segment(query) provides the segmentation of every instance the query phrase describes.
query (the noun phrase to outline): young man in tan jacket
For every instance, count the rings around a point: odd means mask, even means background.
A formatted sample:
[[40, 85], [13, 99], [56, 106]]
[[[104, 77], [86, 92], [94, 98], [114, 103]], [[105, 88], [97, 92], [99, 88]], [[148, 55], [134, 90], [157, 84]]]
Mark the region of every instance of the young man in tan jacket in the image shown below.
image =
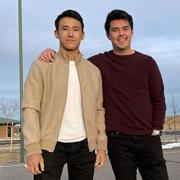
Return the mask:
[[[34, 174], [34, 180], [60, 180], [63, 167], [67, 162], [69, 178], [71, 180], [93, 180], [94, 166], [101, 167], [106, 160], [107, 140], [105, 133], [104, 114], [102, 90], [102, 83], [100, 71], [96, 66], [83, 58], [79, 50], [80, 41], [84, 38], [84, 27], [83, 20], [78, 12], [72, 10], [68, 10], [60, 14], [55, 21], [56, 28], [55, 33], [56, 38], [60, 41], [60, 49], [55, 56], [55, 63], [50, 64], [40, 61], [34, 61], [31, 68], [25, 84], [25, 90], [22, 104], [24, 119], [23, 131], [25, 140], [25, 147], [27, 155], [27, 163], [29, 171]], [[97, 154], [94, 153], [96, 149]]]

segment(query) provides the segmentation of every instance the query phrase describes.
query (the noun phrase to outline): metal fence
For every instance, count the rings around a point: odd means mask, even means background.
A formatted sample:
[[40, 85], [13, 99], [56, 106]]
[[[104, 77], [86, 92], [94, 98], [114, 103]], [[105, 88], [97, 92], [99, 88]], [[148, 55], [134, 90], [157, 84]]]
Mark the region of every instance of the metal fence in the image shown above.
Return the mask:
[[177, 142], [175, 143], [180, 142], [180, 131], [172, 131], [168, 130], [170, 131], [162, 131], [161, 138], [162, 144], [172, 143]]

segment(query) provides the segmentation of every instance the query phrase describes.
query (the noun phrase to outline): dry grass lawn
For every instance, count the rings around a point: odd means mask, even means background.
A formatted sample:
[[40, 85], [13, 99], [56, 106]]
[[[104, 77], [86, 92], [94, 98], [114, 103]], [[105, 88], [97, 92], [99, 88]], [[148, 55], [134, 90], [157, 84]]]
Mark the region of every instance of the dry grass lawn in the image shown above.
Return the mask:
[[[174, 130], [174, 120], [172, 116], [167, 116], [165, 119], [164, 131], [165, 130]], [[180, 116], [176, 116], [175, 118], [176, 130], [180, 131]]]
[[9, 151], [5, 152], [0, 152], [0, 163], [4, 163], [11, 162], [20, 161], [20, 152], [18, 151], [14, 151], [12, 152]]

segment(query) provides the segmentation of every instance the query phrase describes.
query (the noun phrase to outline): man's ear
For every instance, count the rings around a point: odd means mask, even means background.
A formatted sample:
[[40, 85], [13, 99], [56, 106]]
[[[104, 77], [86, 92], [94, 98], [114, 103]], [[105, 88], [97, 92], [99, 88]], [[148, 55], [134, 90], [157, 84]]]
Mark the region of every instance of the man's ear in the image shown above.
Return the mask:
[[106, 32], [106, 35], [109, 40], [111, 40], [111, 39], [110, 35]]
[[134, 36], [134, 30], [132, 30], [132, 36]]
[[85, 32], [82, 32], [82, 35], [81, 40], [83, 40], [85, 36]]
[[55, 29], [54, 34], [57, 39], [59, 39], [59, 36], [57, 30], [56, 31]]

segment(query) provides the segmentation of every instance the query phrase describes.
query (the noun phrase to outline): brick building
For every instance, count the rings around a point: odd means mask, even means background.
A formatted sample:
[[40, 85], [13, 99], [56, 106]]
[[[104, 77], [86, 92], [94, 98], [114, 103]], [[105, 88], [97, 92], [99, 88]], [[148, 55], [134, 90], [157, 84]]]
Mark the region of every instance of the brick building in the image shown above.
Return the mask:
[[14, 137], [19, 135], [20, 126], [20, 122], [17, 120], [12, 119], [0, 118], [0, 139], [7, 139], [11, 137], [11, 133], [13, 136]]

